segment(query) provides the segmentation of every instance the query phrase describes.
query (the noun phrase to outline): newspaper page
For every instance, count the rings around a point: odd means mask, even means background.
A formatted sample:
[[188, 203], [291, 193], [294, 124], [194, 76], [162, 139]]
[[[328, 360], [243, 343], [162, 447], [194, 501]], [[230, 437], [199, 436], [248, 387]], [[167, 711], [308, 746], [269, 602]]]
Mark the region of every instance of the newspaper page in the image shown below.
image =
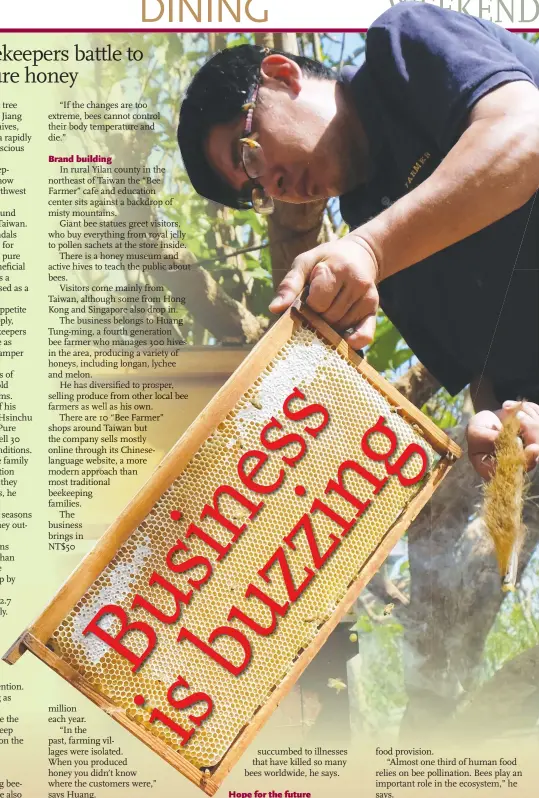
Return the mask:
[[[535, 463], [539, 455], [539, 374], [536, 369], [539, 148], [539, 42], [539, 4], [534, 0], [457, 0], [312, 4], [299, 0], [146, 0], [73, 4], [52, 0], [45, 4], [4, 3], [0, 12], [0, 649], [0, 798], [162, 798], [211, 794], [236, 798], [536, 796], [539, 731], [539, 517]], [[186, 530], [179, 501], [166, 503], [164, 521], [142, 514], [120, 560], [102, 542], [160, 473], [176, 479], [167, 456], [190, 425], [208, 423], [208, 404], [231, 377], [307, 285], [308, 305], [438, 430], [464, 449], [445, 479], [296, 676], [281, 672], [279, 625], [316, 569], [312, 564], [286, 572], [282, 546], [262, 569], [263, 535], [252, 549], [253, 591], [266, 604], [247, 629], [237, 605], [212, 633], [230, 637], [217, 643], [188, 628], [189, 613], [230, 546], [198, 525]], [[256, 442], [223, 444], [254, 491], [224, 521], [233, 542], [279, 480], [292, 478], [296, 460], [315, 451], [320, 477], [323, 447], [348, 446], [361, 411], [347, 384], [328, 376], [319, 396], [332, 396], [351, 420], [324, 444], [324, 401], [309, 394], [321, 338], [307, 332], [285, 368], [270, 364], [264, 389], [236, 410], [258, 435]], [[357, 473], [337, 485], [349, 504], [331, 505], [325, 472], [326, 538], [301, 537], [286, 510], [279, 538], [328, 568], [352, 500]], [[245, 631], [272, 644], [267, 666], [286, 687], [241, 719], [248, 692], [238, 677]], [[175, 671], [166, 648], [151, 653], [153, 629], [168, 628], [183, 649], [217, 672], [214, 696], [200, 672]], [[378, 471], [367, 472], [371, 499], [398, 466], [371, 448]], [[247, 585], [239, 561], [225, 577], [229, 606]], [[200, 481], [215, 491], [220, 479], [211, 452], [198, 463]], [[277, 575], [277, 560], [289, 591], [278, 600], [262, 592]], [[517, 453], [505, 460], [496, 440], [509, 428]], [[162, 569], [153, 571], [151, 546], [163, 527]], [[484, 487], [509, 463], [498, 498]], [[301, 621], [314, 636], [322, 620], [315, 611]], [[150, 586], [144, 596], [133, 587], [142, 574]], [[327, 617], [338, 604], [329, 587]], [[230, 695], [220, 691], [220, 681], [237, 685]], [[295, 502], [307, 489], [298, 482]]]

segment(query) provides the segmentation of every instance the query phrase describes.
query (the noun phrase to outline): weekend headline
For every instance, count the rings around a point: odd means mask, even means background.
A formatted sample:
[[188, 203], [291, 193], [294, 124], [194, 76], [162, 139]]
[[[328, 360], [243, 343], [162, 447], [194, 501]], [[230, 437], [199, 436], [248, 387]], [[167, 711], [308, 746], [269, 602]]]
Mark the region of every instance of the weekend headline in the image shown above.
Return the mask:
[[[151, 29], [163, 30], [163, 25], [184, 25], [186, 32], [196, 30], [197, 25], [216, 25], [215, 30], [242, 30], [246, 31], [267, 30], [284, 25], [291, 26], [292, 20], [270, 19], [269, 0], [140, 0], [135, 17], [122, 22], [119, 31], [129, 30], [129, 25], [136, 27], [141, 23]], [[372, 5], [368, 2], [350, 18], [347, 10], [343, 30], [364, 32], [381, 13], [404, 2], [421, 2], [481, 19], [485, 19], [507, 28], [523, 28], [537, 22], [539, 18], [539, 0], [372, 0]], [[0, 72], [0, 83], [38, 82], [18, 72]], [[56, 51], [42, 51], [50, 53], [60, 52], [64, 54], [61, 59], [52, 55], [44, 60], [69, 60], [68, 50]], [[3, 61], [20, 60], [26, 61], [28, 57], [15, 58], [3, 57], [0, 52], [0, 70]], [[64, 72], [64, 80], [41, 80], [40, 82], [69, 82]], [[316, 22], [315, 30], [327, 30]], [[101, 60], [118, 60], [125, 55], [119, 50], [119, 58]], [[22, 52], [31, 54], [38, 51], [23, 50]], [[96, 58], [82, 58], [77, 60], [99, 60]], [[328, 30], [338, 31], [339, 27]], [[179, 29], [171, 27], [171, 32]], [[114, 25], [109, 32], [116, 30]]]
[[[259, 6], [264, 0], [141, 0], [142, 8], [141, 22], [149, 24], [159, 22], [190, 24], [197, 23], [265, 23], [269, 21], [268, 10]], [[527, 24], [534, 22], [539, 16], [539, 0], [386, 0], [387, 7], [393, 7], [402, 2], [426, 2], [436, 6], [495, 22], [502, 25]], [[376, 10], [369, 24], [384, 10], [376, 4]], [[350, 19], [353, 28], [361, 29], [356, 20]], [[283, 24], [283, 20], [274, 24]]]

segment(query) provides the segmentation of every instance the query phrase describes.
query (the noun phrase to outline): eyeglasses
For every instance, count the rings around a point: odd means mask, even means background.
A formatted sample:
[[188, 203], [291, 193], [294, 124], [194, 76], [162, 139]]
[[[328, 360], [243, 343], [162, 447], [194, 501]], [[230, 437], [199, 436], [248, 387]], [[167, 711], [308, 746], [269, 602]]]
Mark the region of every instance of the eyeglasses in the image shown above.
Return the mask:
[[253, 209], [260, 214], [271, 214], [274, 210], [274, 203], [272, 197], [268, 195], [258, 181], [266, 172], [267, 166], [263, 150], [252, 132], [252, 122], [254, 109], [258, 98], [259, 88], [259, 83], [257, 82], [250, 99], [241, 109], [248, 112], [242, 138], [240, 140], [241, 162], [246, 175], [252, 183], [251, 198]]

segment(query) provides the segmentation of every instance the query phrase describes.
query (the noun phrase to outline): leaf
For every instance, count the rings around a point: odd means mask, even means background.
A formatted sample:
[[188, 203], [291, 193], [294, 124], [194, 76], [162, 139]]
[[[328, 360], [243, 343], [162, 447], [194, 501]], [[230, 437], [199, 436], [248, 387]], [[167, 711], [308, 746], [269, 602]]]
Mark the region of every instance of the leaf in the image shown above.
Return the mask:
[[369, 617], [364, 613], [356, 622], [351, 628], [351, 631], [363, 632], [367, 633], [373, 631], [373, 624]]
[[236, 210], [233, 215], [232, 223], [235, 225], [240, 224], [244, 224], [252, 228], [255, 233], [262, 236], [266, 234], [267, 230], [266, 223], [262, 221], [261, 217], [249, 208], [244, 210]]
[[413, 355], [412, 350], [408, 347], [403, 347], [394, 353], [391, 359], [390, 364], [391, 369], [395, 370], [401, 365], [410, 359]]
[[391, 367], [391, 361], [395, 354], [397, 347], [401, 340], [401, 336], [398, 330], [388, 320], [388, 324], [382, 323], [381, 330], [377, 327], [376, 336], [374, 342], [368, 350], [368, 363], [381, 372]]
[[248, 262], [247, 264], [246, 271], [248, 272], [249, 276], [255, 279], [260, 279], [264, 281], [271, 281], [271, 274], [256, 261], [254, 262]]

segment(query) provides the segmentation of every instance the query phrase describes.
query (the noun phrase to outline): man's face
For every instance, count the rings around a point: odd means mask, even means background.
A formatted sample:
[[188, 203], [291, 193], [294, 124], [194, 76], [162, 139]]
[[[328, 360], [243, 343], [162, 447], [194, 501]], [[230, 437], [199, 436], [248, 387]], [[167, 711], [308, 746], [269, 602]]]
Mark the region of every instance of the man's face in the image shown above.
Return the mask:
[[[304, 78], [298, 65], [284, 56], [272, 54], [262, 62], [260, 91], [253, 115], [252, 130], [264, 153], [266, 164], [265, 174], [257, 179], [268, 195], [286, 202], [297, 203], [310, 202], [343, 193], [351, 187], [349, 144], [343, 113], [337, 113], [340, 87], [333, 81]], [[205, 143], [207, 158], [212, 167], [237, 191], [251, 185], [242, 166], [239, 140], [243, 135], [246, 119], [245, 112], [229, 123], [213, 126]]]

